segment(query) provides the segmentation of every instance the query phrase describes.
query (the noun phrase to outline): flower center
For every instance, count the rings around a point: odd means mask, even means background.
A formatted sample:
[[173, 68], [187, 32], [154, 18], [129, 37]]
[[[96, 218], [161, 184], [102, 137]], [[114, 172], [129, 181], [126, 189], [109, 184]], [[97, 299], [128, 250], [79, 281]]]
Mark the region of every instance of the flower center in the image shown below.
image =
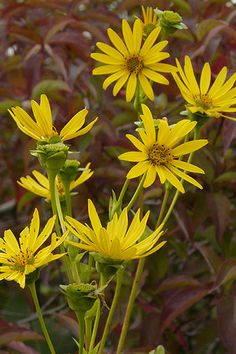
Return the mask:
[[27, 249], [25, 252], [19, 251], [21, 252], [17, 255], [11, 258], [10, 261], [12, 263], [10, 267], [12, 270], [17, 271], [21, 273], [24, 273], [25, 269], [25, 266], [28, 264], [34, 264], [34, 257]]
[[126, 59], [126, 67], [129, 72], [132, 73], [138, 74], [142, 69], [143, 68], [142, 59], [140, 57], [136, 56], [132, 56], [132, 57]]
[[195, 99], [195, 103], [199, 106], [200, 106], [205, 110], [212, 108], [212, 100], [208, 95], [204, 94], [205, 95], [196, 96]]
[[162, 165], [166, 165], [171, 162], [173, 158], [172, 156], [171, 149], [162, 144], [154, 143], [152, 147], [149, 149], [148, 154], [149, 159], [153, 165], [158, 166]]

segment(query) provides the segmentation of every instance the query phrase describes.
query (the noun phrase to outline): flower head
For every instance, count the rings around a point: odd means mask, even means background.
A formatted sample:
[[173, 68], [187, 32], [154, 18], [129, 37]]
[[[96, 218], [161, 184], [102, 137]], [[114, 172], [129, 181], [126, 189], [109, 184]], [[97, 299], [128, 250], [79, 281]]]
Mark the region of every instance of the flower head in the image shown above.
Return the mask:
[[[35, 194], [40, 196], [49, 200], [51, 199], [50, 194], [49, 180], [43, 174], [36, 170], [35, 169], [32, 173], [34, 177], [33, 179], [31, 176], [21, 177], [19, 182], [18, 180], [19, 185]], [[70, 191], [74, 190], [77, 187], [82, 184], [87, 180], [93, 175], [93, 171], [91, 171], [90, 167], [90, 163], [88, 163], [85, 168], [77, 179], [72, 180], [70, 184]], [[64, 189], [63, 184], [58, 176], [56, 178], [56, 184], [59, 195], [61, 198], [64, 197]]]
[[[44, 265], [63, 256], [63, 254], [52, 254], [52, 251], [60, 245], [65, 240], [67, 233], [62, 237], [58, 239], [55, 233], [52, 234], [55, 221], [55, 216], [51, 217], [46, 224], [43, 230], [39, 233], [40, 222], [38, 210], [35, 209], [31, 223], [29, 227], [24, 228], [20, 234], [19, 241], [18, 241], [10, 229], [4, 232], [4, 238], [0, 238], [0, 280], [4, 279], [9, 281], [13, 280], [20, 284], [21, 289], [25, 287], [26, 276], [33, 272]], [[52, 233], [51, 240], [49, 245], [42, 248], [41, 247]]]
[[202, 186], [185, 172], [204, 173], [202, 169], [190, 163], [181, 160], [180, 157], [193, 152], [199, 149], [209, 142], [205, 139], [201, 139], [187, 142], [180, 144], [179, 143], [195, 126], [198, 122], [184, 119], [173, 126], [169, 126], [167, 121], [163, 119], [159, 121], [158, 132], [156, 132], [154, 120], [148, 107], [142, 104], [143, 114], [140, 116], [145, 128], [138, 128], [138, 132], [141, 140], [127, 133], [127, 137], [139, 151], [133, 151], [124, 153], [119, 156], [119, 159], [138, 163], [131, 168], [127, 175], [128, 180], [142, 175], [146, 174], [144, 185], [145, 188], [152, 185], [158, 175], [161, 183], [168, 181], [183, 194], [184, 188], [177, 176], [202, 189]]
[[83, 109], [73, 116], [70, 120], [64, 127], [58, 135], [57, 131], [53, 125], [52, 116], [50, 105], [47, 96], [43, 93], [40, 98], [40, 104], [33, 100], [31, 102], [32, 109], [35, 119], [32, 119], [31, 117], [25, 110], [18, 106], [14, 107], [9, 111], [12, 117], [16, 123], [19, 129], [32, 138], [38, 141], [47, 140], [53, 139], [57, 142], [73, 139], [74, 138], [83, 135], [89, 131], [97, 120], [97, 118], [85, 127], [81, 129], [85, 122], [85, 118], [88, 112], [88, 109]]
[[78, 221], [70, 217], [66, 217], [66, 225], [71, 232], [80, 239], [79, 243], [68, 241], [66, 242], [82, 249], [97, 253], [106, 258], [112, 259], [117, 261], [128, 260], [145, 257], [153, 253], [162, 247], [166, 242], [164, 241], [157, 243], [160, 237], [163, 233], [162, 229], [163, 225], [161, 225], [147, 237], [140, 240], [145, 230], [149, 214], [148, 211], [140, 221], [140, 210], [136, 212], [129, 227], [128, 223], [128, 211], [126, 207], [119, 216], [115, 213], [111, 220], [108, 223], [106, 227], [103, 227], [94, 205], [90, 199], [88, 202], [88, 208], [89, 216], [92, 228], [87, 225], [84, 225]]
[[117, 33], [110, 28], [107, 31], [110, 40], [115, 48], [107, 44], [100, 42], [97, 43], [97, 47], [104, 53], [92, 53], [90, 57], [106, 65], [99, 66], [93, 70], [93, 75], [109, 75], [102, 85], [105, 90], [111, 84], [116, 81], [113, 90], [114, 97], [127, 82], [126, 89], [126, 100], [129, 102], [134, 97], [138, 82], [148, 99], [154, 100], [154, 95], [152, 87], [149, 80], [163, 84], [168, 85], [169, 81], [159, 72], [171, 72], [177, 70], [171, 65], [159, 62], [169, 57], [169, 53], [161, 51], [169, 43], [165, 40], [155, 44], [160, 31], [160, 27], [155, 28], [148, 36], [143, 43], [143, 35], [142, 24], [140, 20], [136, 19], [133, 26], [133, 32], [126, 20], [123, 20], [122, 24], [123, 40], [119, 37]]
[[148, 36], [152, 31], [154, 29], [158, 26], [158, 22], [156, 13], [154, 12], [152, 7], [148, 7], [145, 9], [143, 5], [142, 7], [143, 21], [141, 21], [143, 28], [143, 32], [145, 36]]
[[174, 73], [173, 76], [180, 90], [181, 94], [186, 101], [188, 110], [193, 113], [199, 112], [209, 117], [216, 117], [214, 118], [224, 117], [235, 121], [236, 119], [224, 114], [225, 113], [236, 112], [236, 87], [232, 88], [236, 80], [236, 72], [226, 81], [227, 73], [227, 68], [223, 67], [217, 76], [213, 84], [211, 86], [211, 69], [209, 63], [205, 63], [202, 70], [200, 78], [200, 84], [198, 84], [195, 76], [190, 58], [185, 55], [185, 64], [183, 70], [177, 58], [176, 60], [178, 71], [178, 73]]

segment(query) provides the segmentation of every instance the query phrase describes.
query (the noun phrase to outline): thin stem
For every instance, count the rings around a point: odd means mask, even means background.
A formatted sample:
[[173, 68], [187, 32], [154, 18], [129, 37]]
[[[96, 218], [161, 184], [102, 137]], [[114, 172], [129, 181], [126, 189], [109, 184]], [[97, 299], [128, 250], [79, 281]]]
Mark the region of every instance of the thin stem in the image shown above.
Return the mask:
[[163, 217], [166, 207], [169, 195], [169, 188], [168, 186], [165, 190], [165, 192], [162, 203], [161, 208], [159, 214], [158, 221], [157, 219], [156, 228], [155, 226], [156, 230], [158, 227], [162, 222]]
[[63, 183], [65, 196], [66, 206], [66, 210], [67, 214], [65, 215], [69, 216], [72, 216], [72, 205], [71, 201], [70, 186], [70, 182], [67, 182], [67, 181]]
[[117, 209], [121, 206], [123, 199], [124, 196], [130, 181], [129, 179], [126, 179], [124, 184], [123, 185], [123, 186], [118, 199], [117, 201], [117, 205], [116, 209]]
[[127, 206], [127, 208], [129, 211], [135, 202], [137, 198], [142, 190], [144, 181], [146, 176], [146, 174], [144, 174], [141, 179], [137, 188], [132, 198]]
[[47, 170], [48, 178], [49, 182], [50, 194], [51, 200], [51, 204], [53, 215], [55, 215], [57, 216], [55, 224], [56, 232], [59, 237], [61, 236], [61, 231], [58, 219], [57, 206], [55, 197], [56, 187], [56, 177], [57, 173], [55, 171], [51, 170]]
[[117, 280], [115, 292], [111, 307], [107, 318], [100, 345], [99, 349], [98, 354], [102, 354], [105, 345], [106, 339], [110, 329], [110, 325], [116, 308], [118, 301], [120, 293], [123, 278], [124, 270], [125, 268], [123, 267], [117, 271]]
[[84, 329], [85, 325], [84, 327], [85, 322], [84, 319], [85, 313], [78, 312], [76, 313], [79, 324], [79, 354], [83, 354], [84, 348]]
[[40, 306], [38, 299], [37, 293], [36, 291], [35, 282], [34, 282], [29, 285], [29, 287], [34, 303], [41, 327], [43, 333], [49, 348], [51, 354], [56, 354], [56, 352], [53, 345], [48, 332], [45, 324]]
[[124, 346], [126, 337], [128, 330], [131, 314], [133, 307], [134, 302], [136, 297], [139, 284], [142, 274], [145, 262], [145, 258], [140, 258], [136, 272], [136, 273], [128, 303], [124, 320], [121, 333], [119, 340], [117, 351], [116, 353], [118, 354], [122, 353]]
[[88, 354], [91, 354], [94, 347], [95, 342], [98, 328], [99, 323], [100, 319], [100, 315], [101, 311], [100, 307], [101, 305], [100, 306], [100, 301], [98, 298], [97, 303], [97, 308], [96, 315], [94, 323], [92, 335], [90, 343], [89, 350]]
[[[59, 237], [62, 235], [61, 228], [64, 233], [65, 231], [65, 227], [63, 221], [63, 216], [60, 203], [58, 192], [56, 186], [56, 177], [57, 173], [52, 170], [47, 170], [48, 177], [50, 190], [51, 201], [51, 205], [53, 214], [57, 216], [55, 224], [56, 232]], [[73, 280], [72, 274], [70, 268], [69, 260], [67, 255], [65, 255], [62, 259], [64, 264], [69, 281], [70, 282], [74, 281]], [[63, 244], [61, 244], [60, 247], [61, 252], [64, 253], [65, 249]], [[60, 219], [60, 223], [59, 225], [59, 221]], [[60, 229], [60, 225], [61, 223], [61, 227]]]
[[86, 349], [88, 352], [90, 344], [91, 340], [92, 328], [92, 319], [90, 318], [86, 319], [85, 320], [85, 324], [86, 340]]

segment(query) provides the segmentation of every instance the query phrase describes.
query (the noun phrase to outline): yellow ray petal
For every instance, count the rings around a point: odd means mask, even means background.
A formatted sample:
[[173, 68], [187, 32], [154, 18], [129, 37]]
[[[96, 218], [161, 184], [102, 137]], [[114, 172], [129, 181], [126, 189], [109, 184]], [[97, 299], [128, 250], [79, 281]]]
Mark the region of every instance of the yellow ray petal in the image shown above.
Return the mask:
[[211, 80], [211, 69], [209, 63], [205, 63], [202, 70], [200, 80], [200, 90], [202, 95], [206, 94], [209, 88]]

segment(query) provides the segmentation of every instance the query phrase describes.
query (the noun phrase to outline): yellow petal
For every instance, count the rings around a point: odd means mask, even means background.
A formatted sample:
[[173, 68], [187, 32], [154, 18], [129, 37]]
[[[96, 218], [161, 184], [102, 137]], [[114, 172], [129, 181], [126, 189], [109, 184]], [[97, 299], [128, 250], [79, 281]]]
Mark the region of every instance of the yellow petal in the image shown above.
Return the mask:
[[163, 171], [165, 174], [167, 180], [178, 190], [182, 193], [186, 192], [185, 191], [183, 185], [181, 183], [171, 171], [167, 168], [163, 166]]
[[148, 80], [142, 72], [140, 72], [138, 76], [139, 80], [140, 83], [143, 90], [145, 94], [149, 99], [153, 101], [154, 99], [154, 95], [152, 87], [149, 81]]
[[121, 89], [124, 85], [128, 79], [129, 75], [129, 72], [125, 71], [124, 72], [124, 73], [118, 80], [114, 86], [113, 91], [113, 95], [116, 96], [117, 94]]
[[146, 177], [144, 182], [143, 187], [146, 188], [150, 186], [155, 182], [156, 176], [156, 170], [154, 166], [150, 164], [146, 174]]
[[132, 54], [134, 53], [133, 36], [131, 29], [128, 23], [124, 18], [122, 21], [122, 27], [123, 37], [126, 45], [130, 54]]
[[224, 83], [227, 75], [227, 68], [225, 67], [223, 67], [220, 72], [217, 76], [213, 84], [208, 93], [209, 97], [213, 98], [216, 93], [221, 87]]
[[202, 95], [206, 94], [209, 88], [211, 80], [211, 69], [209, 63], [205, 63], [201, 73], [200, 84], [200, 90]]
[[160, 74], [155, 72], [152, 70], [145, 68], [142, 71], [142, 72], [146, 77], [155, 82], [162, 84], [168, 85], [169, 83], [169, 82], [164, 76]]
[[131, 168], [128, 173], [127, 176], [128, 179], [132, 179], [144, 174], [148, 169], [150, 164], [148, 161], [143, 161], [145, 162], [140, 162]]
[[100, 220], [95, 207], [92, 201], [89, 198], [88, 203], [88, 207], [89, 219], [90, 217], [91, 224], [94, 230], [97, 235], [99, 234], [102, 227]]
[[205, 173], [204, 170], [203, 170], [197, 166], [194, 165], [190, 163], [179, 160], [173, 160], [171, 164], [176, 167], [184, 170], [190, 172], [198, 173], [203, 174]]
[[115, 81], [118, 81], [116, 80], [120, 79], [120, 77], [124, 75], [124, 71], [122, 70], [119, 71], [109, 76], [103, 83], [103, 89], [107, 89], [109, 85]]
[[121, 66], [119, 65], [102, 65], [94, 69], [93, 70], [92, 74], [95, 75], [102, 75], [111, 74], [121, 70]]
[[112, 65], [118, 65], [122, 64], [123, 60], [124, 59], [120, 59], [114, 58], [105, 54], [99, 53], [91, 53], [90, 57], [91, 56], [94, 59], [102, 63]]
[[187, 56], [185, 56], [185, 63], [184, 68], [187, 79], [189, 83], [189, 86], [191, 90], [195, 95], [199, 95], [200, 94], [200, 90], [197, 82], [195, 76], [192, 65], [190, 58]]
[[120, 62], [123, 58], [123, 55], [117, 50], [111, 46], [105, 43], [99, 42], [96, 43], [96, 44], [98, 48], [104, 52], [106, 54], [111, 57], [113, 57], [119, 60]]
[[131, 74], [128, 80], [126, 90], [126, 101], [129, 102], [131, 101], [135, 93], [137, 85], [137, 78], [135, 73], [131, 73]]
[[153, 45], [157, 38], [160, 32], [161, 28], [158, 26], [152, 31], [146, 39], [140, 51], [140, 55], [143, 56], [147, 55], [149, 51]]
[[172, 154], [175, 156], [179, 156], [183, 155], [188, 154], [197, 150], [208, 144], [208, 140], [206, 139], [200, 139], [198, 140], [190, 141], [182, 144], [172, 149]]
[[107, 32], [110, 40], [120, 53], [121, 53], [125, 56], [127, 56], [129, 53], [126, 46], [123, 41], [115, 31], [110, 28], [108, 28]]
[[126, 136], [132, 143], [137, 149], [144, 152], [145, 150], [145, 145], [139, 140], [134, 136], [130, 134], [127, 134]]
[[181, 178], [192, 184], [197, 187], [201, 189], [203, 189], [203, 187], [194, 179], [185, 173], [173, 167], [171, 167], [171, 171], [177, 175]]
[[148, 136], [151, 142], [155, 143], [156, 141], [156, 132], [153, 117], [151, 112], [149, 108], [144, 104], [141, 105], [143, 113], [141, 116], [140, 116], [143, 122], [146, 133]]
[[138, 162], [145, 161], [148, 157], [146, 153], [145, 152], [141, 152], [131, 151], [129, 152], [124, 153], [120, 155], [119, 154], [119, 159], [122, 160], [133, 162]]

